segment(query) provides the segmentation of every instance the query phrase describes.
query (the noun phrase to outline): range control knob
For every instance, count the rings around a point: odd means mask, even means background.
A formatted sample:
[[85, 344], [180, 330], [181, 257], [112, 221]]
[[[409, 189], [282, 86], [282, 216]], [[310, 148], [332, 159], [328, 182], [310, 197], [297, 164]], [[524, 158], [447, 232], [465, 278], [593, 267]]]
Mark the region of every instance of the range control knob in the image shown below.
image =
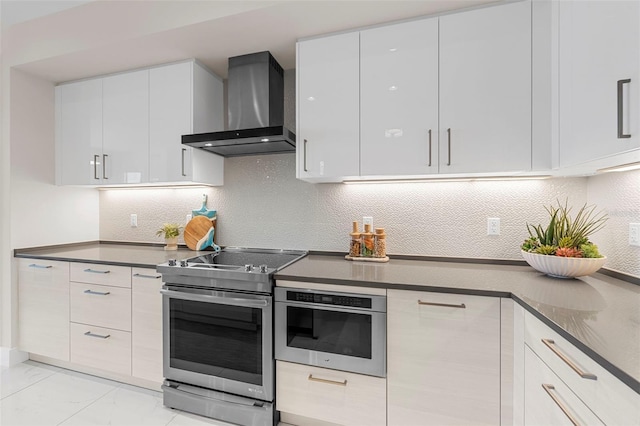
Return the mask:
[[252, 264], [246, 264], [244, 267], [245, 271], [248, 272], [252, 272], [252, 271], [254, 267]]
[[180, 266], [183, 267], [187, 267], [188, 265], [188, 264], [187, 260], [180, 260]]
[[168, 259], [168, 265], [171, 266], [176, 266], [176, 259]]
[[269, 267], [265, 264], [263, 264], [259, 266], [259, 271], [262, 273], [266, 273], [268, 268]]

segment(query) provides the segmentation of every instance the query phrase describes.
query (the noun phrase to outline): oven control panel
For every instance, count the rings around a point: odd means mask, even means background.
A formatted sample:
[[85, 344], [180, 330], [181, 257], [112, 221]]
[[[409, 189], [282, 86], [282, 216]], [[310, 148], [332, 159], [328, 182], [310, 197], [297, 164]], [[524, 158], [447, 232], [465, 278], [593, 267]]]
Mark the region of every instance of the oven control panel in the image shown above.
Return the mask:
[[287, 295], [286, 299], [290, 301], [319, 304], [343, 306], [359, 308], [372, 308], [372, 300], [368, 297], [358, 297], [345, 295], [320, 293], [293, 291], [286, 291]]

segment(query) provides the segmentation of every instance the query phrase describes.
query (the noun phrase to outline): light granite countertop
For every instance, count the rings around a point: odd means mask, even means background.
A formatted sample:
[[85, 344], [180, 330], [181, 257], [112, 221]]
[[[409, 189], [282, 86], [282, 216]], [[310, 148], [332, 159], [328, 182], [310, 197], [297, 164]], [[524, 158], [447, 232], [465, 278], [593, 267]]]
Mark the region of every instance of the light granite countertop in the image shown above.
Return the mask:
[[567, 339], [640, 394], [640, 286], [599, 273], [577, 279], [558, 279], [547, 276], [528, 266], [517, 266], [498, 264], [439, 261], [391, 259], [388, 263], [377, 263], [348, 261], [338, 256], [310, 255], [276, 273], [276, 280], [300, 281], [355, 286], [403, 289], [482, 295], [500, 297], [510, 297]]
[[[352, 262], [335, 255], [311, 254], [276, 274], [275, 279], [355, 286], [417, 290], [469, 294], [511, 298], [573, 343], [634, 390], [640, 394], [640, 286], [600, 273], [578, 279], [563, 280], [549, 277], [527, 266], [487, 263], [468, 263], [461, 261], [410, 260], [393, 258], [387, 263]], [[169, 259], [185, 259], [202, 253], [182, 247], [177, 251], [165, 251], [161, 245], [107, 242], [88, 242], [83, 243], [14, 250], [15, 257], [29, 258], [153, 268]]]

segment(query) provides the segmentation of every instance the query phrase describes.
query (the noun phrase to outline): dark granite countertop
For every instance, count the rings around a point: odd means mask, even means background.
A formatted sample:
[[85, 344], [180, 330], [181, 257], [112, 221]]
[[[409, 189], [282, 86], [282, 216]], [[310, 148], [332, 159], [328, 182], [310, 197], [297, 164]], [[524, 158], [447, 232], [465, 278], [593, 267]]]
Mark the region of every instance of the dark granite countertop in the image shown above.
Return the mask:
[[[549, 277], [527, 266], [476, 262], [392, 259], [387, 263], [351, 262], [339, 256], [312, 254], [293, 264], [276, 274], [275, 279], [355, 286], [461, 293], [499, 297], [510, 297], [582, 350], [638, 393], [640, 393], [640, 286], [600, 273], [578, 279], [563, 280]], [[14, 250], [15, 257], [153, 268], [171, 258], [181, 260], [201, 254], [183, 246], [177, 251], [165, 251], [162, 245], [115, 242], [89, 242]]]
[[392, 259], [387, 263], [353, 262], [338, 256], [310, 255], [276, 274], [276, 280], [298, 281], [355, 286], [374, 287], [482, 295], [500, 297], [510, 297], [586, 353], [605, 368], [640, 394], [640, 286], [599, 273], [577, 279], [558, 279], [547, 276], [528, 266], [482, 263]]

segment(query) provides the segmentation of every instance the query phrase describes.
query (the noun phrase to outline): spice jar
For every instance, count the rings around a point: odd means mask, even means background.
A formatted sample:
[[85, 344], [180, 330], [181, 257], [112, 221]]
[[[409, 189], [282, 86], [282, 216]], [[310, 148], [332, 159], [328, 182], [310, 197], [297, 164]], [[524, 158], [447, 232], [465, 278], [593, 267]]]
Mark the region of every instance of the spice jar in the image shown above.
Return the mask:
[[386, 257], [386, 233], [384, 232], [384, 228], [376, 228], [374, 238], [374, 257], [378, 258], [382, 258]]
[[372, 257], [374, 252], [374, 237], [371, 231], [371, 227], [369, 224], [365, 224], [364, 227], [365, 232], [361, 234], [362, 248], [361, 255], [364, 257]]
[[350, 234], [351, 239], [350, 242], [349, 257], [359, 257], [361, 254], [361, 234], [358, 228], [358, 222], [354, 221], [352, 225], [352, 231]]

